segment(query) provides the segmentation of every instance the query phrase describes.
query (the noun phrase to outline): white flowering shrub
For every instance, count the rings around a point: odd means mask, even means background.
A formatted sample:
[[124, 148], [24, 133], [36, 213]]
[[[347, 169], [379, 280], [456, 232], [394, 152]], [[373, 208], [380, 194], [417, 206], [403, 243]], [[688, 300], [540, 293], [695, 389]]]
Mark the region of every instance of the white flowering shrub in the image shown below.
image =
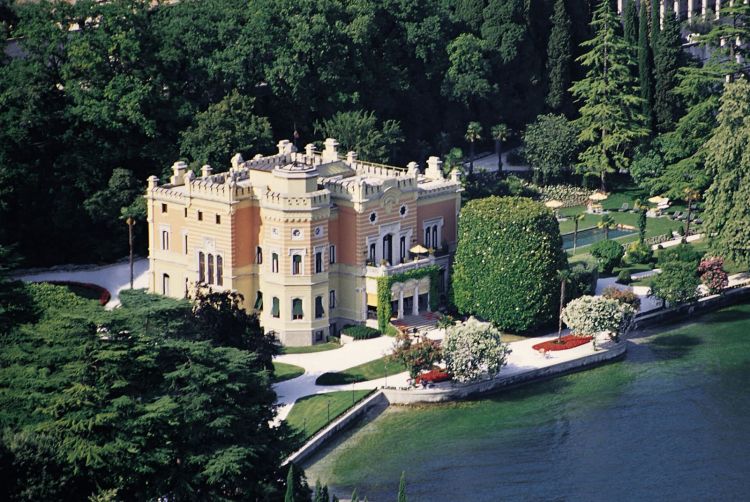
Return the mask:
[[472, 317], [464, 323], [447, 328], [446, 336], [443, 342], [443, 354], [447, 369], [456, 381], [467, 382], [476, 380], [485, 374], [492, 376], [496, 375], [505, 364], [509, 350], [507, 344], [501, 343], [501, 332], [490, 323], [481, 322]]
[[616, 337], [625, 330], [632, 320], [636, 312], [633, 307], [617, 300], [600, 296], [583, 296], [569, 302], [563, 310], [562, 319], [574, 334], [581, 336], [593, 336], [602, 332], [607, 332]]

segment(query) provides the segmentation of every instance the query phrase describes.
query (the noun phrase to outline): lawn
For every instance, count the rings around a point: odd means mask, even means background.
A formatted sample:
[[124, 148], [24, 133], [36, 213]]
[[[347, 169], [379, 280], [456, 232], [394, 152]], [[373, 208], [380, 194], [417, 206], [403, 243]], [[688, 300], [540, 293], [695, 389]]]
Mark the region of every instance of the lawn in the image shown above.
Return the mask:
[[316, 381], [316, 385], [339, 385], [372, 380], [404, 372], [408, 369], [401, 364], [394, 361], [388, 361], [388, 357], [386, 356], [345, 370], [341, 372], [331, 372], [322, 374]]
[[295, 378], [304, 374], [304, 368], [295, 365], [278, 362], [273, 362], [274, 369], [274, 373], [273, 382], [279, 382]]
[[293, 347], [282, 347], [282, 354], [299, 354], [320, 352], [324, 351], [337, 349], [341, 347], [341, 345], [337, 340], [319, 344], [309, 346]]
[[333, 420], [345, 412], [372, 392], [372, 390], [354, 390], [352, 391], [343, 391], [307, 396], [296, 401], [286, 419], [289, 426], [301, 432], [305, 440], [311, 437]]

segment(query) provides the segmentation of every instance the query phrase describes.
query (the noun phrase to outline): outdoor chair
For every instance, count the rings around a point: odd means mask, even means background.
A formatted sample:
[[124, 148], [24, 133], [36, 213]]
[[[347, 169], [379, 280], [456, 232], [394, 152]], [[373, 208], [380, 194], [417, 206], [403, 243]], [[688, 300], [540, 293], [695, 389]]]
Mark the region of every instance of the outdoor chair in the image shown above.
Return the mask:
[[682, 216], [683, 212], [681, 211], [675, 211], [672, 216], [673, 221], [674, 220], [677, 220]]
[[695, 224], [701, 225], [703, 222], [704, 221], [700, 218], [696, 218], [694, 221]]
[[627, 212], [629, 209], [629, 204], [627, 203], [623, 203], [622, 207], [617, 211], [622, 212]]

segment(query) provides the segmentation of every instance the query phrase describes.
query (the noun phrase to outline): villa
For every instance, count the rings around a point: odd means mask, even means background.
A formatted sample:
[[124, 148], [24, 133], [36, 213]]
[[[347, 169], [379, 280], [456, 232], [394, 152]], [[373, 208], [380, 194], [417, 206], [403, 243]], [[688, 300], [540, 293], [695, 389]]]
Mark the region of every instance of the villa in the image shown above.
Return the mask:
[[[438, 157], [430, 157], [422, 174], [414, 161], [406, 169], [361, 161], [353, 151], [341, 157], [336, 140], [328, 138], [321, 153], [310, 143], [302, 154], [287, 140], [280, 141], [277, 154], [245, 161], [239, 153], [233, 157], [228, 171], [214, 174], [210, 166], [203, 166], [199, 178], [182, 162], [175, 162], [170, 182], [160, 185], [157, 176], [150, 176], [147, 191], [149, 238], [149, 290], [176, 298], [186, 296], [199, 283], [217, 290], [235, 290], [243, 295], [246, 308], [257, 312], [265, 331], [274, 331], [284, 345], [299, 346], [322, 342], [348, 324], [373, 323], [377, 315], [377, 278], [435, 265], [439, 268], [437, 292], [445, 293], [451, 253], [455, 250], [462, 188], [456, 171], [445, 177]], [[397, 282], [391, 281], [392, 314], [399, 318], [430, 309], [430, 275]]]

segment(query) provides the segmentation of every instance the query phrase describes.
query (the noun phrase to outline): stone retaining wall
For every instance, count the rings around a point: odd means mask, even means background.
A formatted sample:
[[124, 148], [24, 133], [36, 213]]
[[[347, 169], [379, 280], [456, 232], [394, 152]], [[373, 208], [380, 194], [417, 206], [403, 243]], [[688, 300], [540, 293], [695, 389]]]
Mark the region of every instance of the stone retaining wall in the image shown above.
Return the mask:
[[476, 395], [497, 392], [524, 383], [553, 377], [587, 368], [622, 357], [625, 353], [627, 348], [627, 342], [621, 342], [613, 345], [609, 349], [573, 360], [511, 375], [505, 375], [501, 374], [494, 378], [482, 381], [448, 387], [427, 389], [412, 389], [406, 390], [384, 388], [383, 392], [391, 404], [399, 404], [406, 405], [410, 404], [451, 401], [468, 398]]

